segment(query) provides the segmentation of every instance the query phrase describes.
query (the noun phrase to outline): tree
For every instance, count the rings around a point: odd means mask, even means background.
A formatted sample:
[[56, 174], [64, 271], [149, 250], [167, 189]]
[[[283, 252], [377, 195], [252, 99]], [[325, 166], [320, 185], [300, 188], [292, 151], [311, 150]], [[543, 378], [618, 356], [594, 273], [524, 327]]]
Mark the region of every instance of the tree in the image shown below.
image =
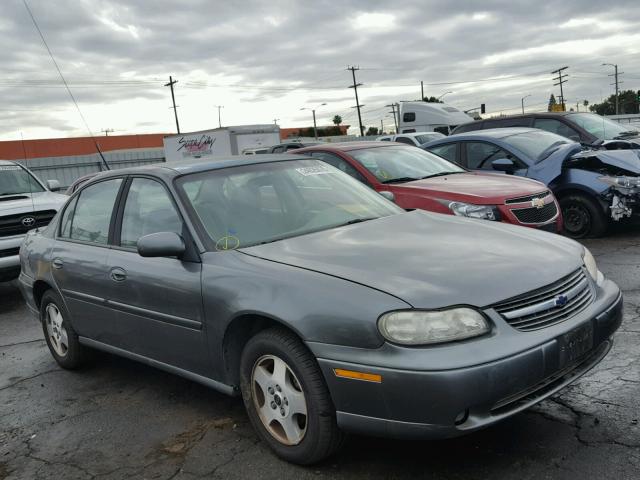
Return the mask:
[[[635, 114], [640, 113], [637, 92], [633, 90], [627, 90], [619, 92], [619, 114]], [[589, 107], [589, 110], [600, 115], [615, 115], [616, 111], [615, 105], [616, 99], [615, 95], [611, 95], [600, 104], [594, 104]]]
[[553, 111], [553, 106], [558, 104], [555, 97], [553, 93], [550, 96], [549, 102], [548, 105], [548, 110], [549, 112]]
[[583, 99], [583, 106], [587, 107], [589, 106], [589, 102], [586, 98], [584, 101]]
[[424, 102], [431, 103], [444, 103], [436, 97], [432, 96], [428, 97], [424, 97], [423, 100]]
[[376, 127], [370, 126], [366, 132], [366, 136], [374, 136], [378, 135], [378, 128]]
[[332, 120], [334, 124], [334, 125], [339, 126], [342, 122], [342, 117], [339, 115], [335, 115]]

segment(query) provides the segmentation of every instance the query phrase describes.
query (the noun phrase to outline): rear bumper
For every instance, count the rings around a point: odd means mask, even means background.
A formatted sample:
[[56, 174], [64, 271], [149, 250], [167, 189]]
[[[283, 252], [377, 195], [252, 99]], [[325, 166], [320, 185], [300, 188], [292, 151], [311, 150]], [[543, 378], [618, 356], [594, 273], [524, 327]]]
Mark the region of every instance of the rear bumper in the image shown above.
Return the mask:
[[[457, 436], [489, 426], [537, 403], [560, 390], [587, 372], [604, 358], [613, 346], [612, 336], [622, 322], [622, 297], [617, 288], [600, 301], [597, 310], [576, 324], [571, 325], [571, 329], [590, 323], [593, 328], [593, 345], [590, 350], [568, 364], [561, 364], [561, 337], [551, 338], [543, 343], [492, 362], [461, 368], [434, 371], [418, 370], [416, 363], [406, 363], [410, 369], [387, 368], [361, 363], [352, 363], [319, 357], [318, 361], [323, 372], [336, 407], [339, 426], [347, 431], [369, 435], [402, 438], [443, 438]], [[379, 383], [336, 377], [335, 368], [359, 371], [380, 375], [383, 380]], [[401, 348], [396, 352], [402, 356]]]

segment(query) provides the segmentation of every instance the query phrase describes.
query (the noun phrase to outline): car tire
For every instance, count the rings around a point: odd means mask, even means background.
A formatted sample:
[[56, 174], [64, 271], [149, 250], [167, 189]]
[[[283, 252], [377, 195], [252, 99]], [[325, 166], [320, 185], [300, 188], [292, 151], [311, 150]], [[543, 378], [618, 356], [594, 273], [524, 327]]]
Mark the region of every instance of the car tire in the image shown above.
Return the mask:
[[571, 194], [561, 198], [559, 202], [563, 217], [563, 230], [564, 234], [572, 238], [598, 237], [603, 235], [606, 231], [608, 227], [608, 221], [605, 213], [595, 200], [583, 194]]
[[40, 306], [40, 318], [46, 342], [52, 355], [56, 361], [62, 368], [71, 370], [79, 368], [84, 362], [86, 355], [86, 348], [79, 343], [78, 336], [69, 322], [69, 316], [61, 297], [52, 290], [48, 290], [43, 295]]
[[[342, 444], [344, 435], [337, 426], [335, 409], [322, 374], [316, 360], [296, 335], [282, 328], [270, 328], [259, 333], [249, 340], [242, 352], [240, 377], [243, 400], [251, 423], [260, 436], [278, 456], [287, 461], [302, 465], [317, 463], [333, 454]], [[300, 399], [305, 403], [305, 415], [299, 413], [302, 409]]]

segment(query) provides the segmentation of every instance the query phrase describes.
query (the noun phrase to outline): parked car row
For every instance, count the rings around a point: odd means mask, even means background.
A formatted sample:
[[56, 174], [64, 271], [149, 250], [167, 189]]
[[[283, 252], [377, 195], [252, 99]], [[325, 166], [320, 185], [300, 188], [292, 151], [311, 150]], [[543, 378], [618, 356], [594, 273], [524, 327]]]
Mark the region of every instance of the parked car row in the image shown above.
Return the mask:
[[[288, 155], [243, 156], [106, 171], [81, 183], [47, 227], [29, 231], [20, 250], [20, 288], [31, 311], [39, 318], [52, 357], [63, 369], [79, 368], [91, 348], [127, 357], [197, 381], [226, 394], [242, 396], [250, 420], [259, 435], [281, 458], [304, 465], [319, 462], [339, 449], [345, 432], [409, 438], [442, 438], [465, 434], [501, 421], [549, 397], [590, 370], [608, 354], [623, 316], [621, 290], [600, 272], [591, 253], [575, 241], [539, 230], [556, 230], [560, 216], [554, 196], [544, 184], [527, 178], [469, 171], [429, 152], [395, 142], [306, 147]], [[532, 221], [533, 209], [552, 213], [545, 221]], [[506, 223], [531, 225], [539, 228], [524, 228]]]

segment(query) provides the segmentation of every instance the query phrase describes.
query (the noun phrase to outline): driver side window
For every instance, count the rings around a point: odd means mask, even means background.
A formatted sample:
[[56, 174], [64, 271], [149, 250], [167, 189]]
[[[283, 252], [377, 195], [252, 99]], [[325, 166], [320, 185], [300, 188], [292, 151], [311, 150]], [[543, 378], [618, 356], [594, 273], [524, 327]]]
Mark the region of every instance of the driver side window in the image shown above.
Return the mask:
[[513, 155], [499, 147], [488, 143], [480, 142], [465, 142], [466, 156], [466, 165], [468, 169], [475, 170], [481, 169], [486, 170], [494, 170], [492, 164], [494, 160], [506, 158], [513, 159]]

